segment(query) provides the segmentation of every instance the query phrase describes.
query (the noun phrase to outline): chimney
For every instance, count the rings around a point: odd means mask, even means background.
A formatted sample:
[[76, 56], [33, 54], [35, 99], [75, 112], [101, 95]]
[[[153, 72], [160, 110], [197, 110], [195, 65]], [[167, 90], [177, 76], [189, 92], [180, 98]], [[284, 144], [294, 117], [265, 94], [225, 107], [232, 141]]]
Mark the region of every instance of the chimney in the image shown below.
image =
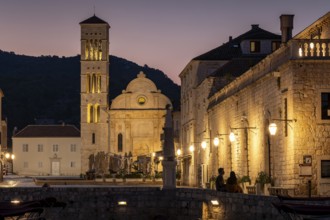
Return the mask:
[[258, 28], [259, 28], [259, 24], [253, 24], [251, 25], [252, 29], [253, 30], [254, 30]]
[[229, 42], [232, 41], [232, 36], [229, 36]]
[[292, 37], [293, 23], [293, 19], [294, 15], [285, 15], [285, 14], [280, 16], [280, 26], [282, 34], [282, 43], [285, 43], [289, 41]]

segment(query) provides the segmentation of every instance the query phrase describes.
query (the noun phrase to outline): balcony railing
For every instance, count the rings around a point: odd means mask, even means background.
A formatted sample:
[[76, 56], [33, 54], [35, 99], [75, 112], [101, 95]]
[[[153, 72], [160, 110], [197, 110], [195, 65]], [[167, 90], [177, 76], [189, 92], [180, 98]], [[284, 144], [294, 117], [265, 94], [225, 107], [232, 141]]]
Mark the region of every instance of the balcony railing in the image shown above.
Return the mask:
[[294, 40], [292, 46], [292, 57], [297, 59], [302, 58], [310, 58], [314, 59], [319, 58], [330, 58], [330, 39], [325, 39], [309, 40], [305, 39], [307, 40]]

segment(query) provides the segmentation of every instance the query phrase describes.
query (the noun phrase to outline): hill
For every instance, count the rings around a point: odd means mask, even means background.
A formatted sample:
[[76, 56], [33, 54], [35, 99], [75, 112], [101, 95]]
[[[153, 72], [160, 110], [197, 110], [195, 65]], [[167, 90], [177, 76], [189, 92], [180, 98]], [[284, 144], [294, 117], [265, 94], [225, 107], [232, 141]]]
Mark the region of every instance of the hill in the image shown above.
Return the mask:
[[[0, 50], [0, 87], [3, 91], [5, 96], [3, 99], [3, 116], [7, 118], [8, 126], [9, 140], [14, 127], [21, 129], [29, 124], [34, 124], [37, 119], [44, 118], [48, 118], [53, 119], [55, 123], [59, 123], [63, 122], [80, 127], [80, 56], [69, 57], [43, 56], [37, 57], [22, 55], [17, 55], [12, 52], [5, 52]], [[131, 80], [135, 78], [139, 71], [143, 71], [156, 85], [173, 103], [174, 109], [178, 109], [180, 105], [180, 87], [171, 80], [161, 71], [156, 69], [150, 68], [146, 65], [142, 67], [130, 61], [114, 56], [110, 56], [110, 84], [109, 92], [110, 100], [118, 96]]]

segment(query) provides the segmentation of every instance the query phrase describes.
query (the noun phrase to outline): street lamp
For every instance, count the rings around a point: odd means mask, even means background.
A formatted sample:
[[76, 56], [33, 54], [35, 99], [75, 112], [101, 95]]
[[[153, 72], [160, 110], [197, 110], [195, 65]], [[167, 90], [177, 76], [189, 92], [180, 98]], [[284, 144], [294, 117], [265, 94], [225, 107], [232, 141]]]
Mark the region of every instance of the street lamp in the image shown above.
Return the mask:
[[177, 156], [181, 156], [182, 152], [181, 149], [177, 149]]
[[207, 146], [207, 145], [206, 141], [202, 141], [201, 146], [203, 150], [205, 150]]
[[231, 143], [232, 142], [236, 141], [236, 136], [232, 131], [229, 135], [229, 139]]
[[276, 134], [277, 130], [277, 126], [276, 123], [270, 123], [269, 128], [270, 135], [272, 135], [272, 136]]
[[195, 145], [191, 145], [189, 146], [189, 150], [192, 154], [193, 153], [195, 149], [194, 146]]
[[[287, 136], [287, 125], [291, 125], [289, 123], [298, 121], [295, 119], [271, 119], [271, 121], [276, 121], [285, 122], [285, 136]], [[272, 136], [276, 135], [277, 130], [277, 126], [275, 122], [271, 122], [273, 123], [270, 123], [268, 129], [269, 127], [269, 131]]]
[[214, 146], [217, 147], [219, 146], [220, 140], [218, 137], [215, 137], [213, 141]]

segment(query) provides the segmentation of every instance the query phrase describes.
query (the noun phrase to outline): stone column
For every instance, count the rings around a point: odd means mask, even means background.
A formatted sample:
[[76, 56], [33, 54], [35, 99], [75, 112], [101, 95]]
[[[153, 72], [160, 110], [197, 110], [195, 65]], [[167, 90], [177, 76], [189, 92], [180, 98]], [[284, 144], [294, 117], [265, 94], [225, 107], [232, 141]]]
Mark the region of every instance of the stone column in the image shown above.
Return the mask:
[[163, 154], [164, 158], [162, 162], [163, 168], [163, 189], [175, 189], [176, 187], [176, 167], [177, 163], [175, 159], [174, 140], [173, 135], [173, 125], [172, 127], [173, 122], [172, 117], [171, 108], [168, 104], [166, 107], [166, 112], [165, 125], [163, 129], [164, 131], [164, 139]]

